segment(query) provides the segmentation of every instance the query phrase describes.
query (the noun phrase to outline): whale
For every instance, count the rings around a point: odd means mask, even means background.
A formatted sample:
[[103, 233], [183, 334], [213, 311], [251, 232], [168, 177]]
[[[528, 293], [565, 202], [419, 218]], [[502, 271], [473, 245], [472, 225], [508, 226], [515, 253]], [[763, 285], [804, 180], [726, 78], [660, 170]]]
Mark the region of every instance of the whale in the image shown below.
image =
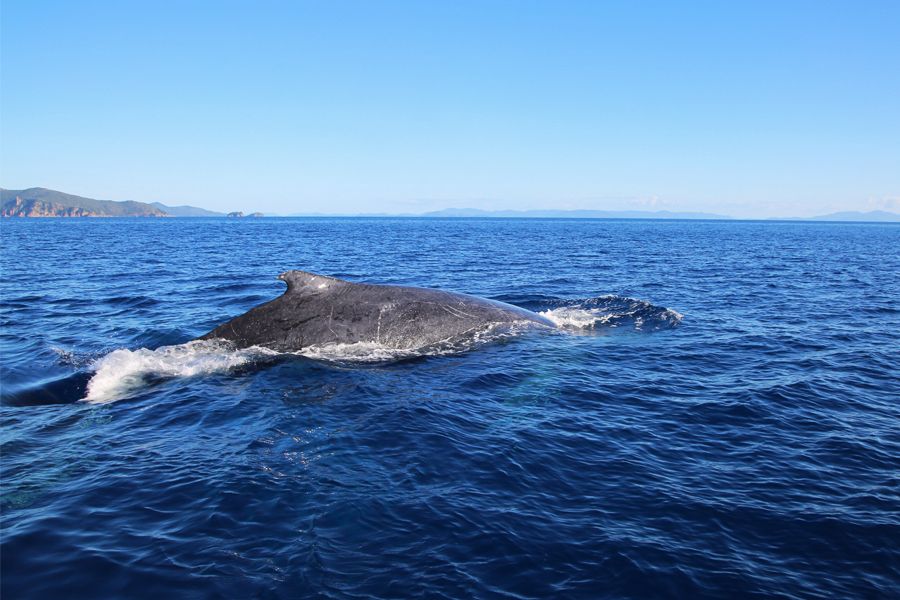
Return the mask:
[[371, 343], [390, 349], [411, 350], [470, 339], [483, 332], [506, 328], [556, 328], [552, 321], [534, 312], [502, 302], [451, 291], [407, 286], [352, 282], [300, 270], [289, 270], [276, 277], [288, 285], [282, 295], [218, 326], [197, 340], [225, 340], [238, 348], [260, 347], [279, 352], [297, 352], [307, 348], [343, 344]]

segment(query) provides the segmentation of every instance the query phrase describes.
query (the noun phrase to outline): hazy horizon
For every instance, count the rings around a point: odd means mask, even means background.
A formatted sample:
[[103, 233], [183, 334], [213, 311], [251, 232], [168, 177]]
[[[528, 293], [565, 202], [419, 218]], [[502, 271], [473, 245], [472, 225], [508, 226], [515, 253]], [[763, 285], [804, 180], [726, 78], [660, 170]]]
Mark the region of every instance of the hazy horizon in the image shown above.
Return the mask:
[[8, 190], [39, 186], [92, 198], [192, 205], [223, 212], [306, 213], [420, 213], [449, 208], [493, 210], [637, 210], [716, 213], [740, 218], [807, 217], [839, 211], [900, 210], [900, 50], [892, 40], [900, 5], [890, 2], [851, 3], [645, 4], [377, 3], [198, 3], [5, 2], [0, 21], [0, 177]]

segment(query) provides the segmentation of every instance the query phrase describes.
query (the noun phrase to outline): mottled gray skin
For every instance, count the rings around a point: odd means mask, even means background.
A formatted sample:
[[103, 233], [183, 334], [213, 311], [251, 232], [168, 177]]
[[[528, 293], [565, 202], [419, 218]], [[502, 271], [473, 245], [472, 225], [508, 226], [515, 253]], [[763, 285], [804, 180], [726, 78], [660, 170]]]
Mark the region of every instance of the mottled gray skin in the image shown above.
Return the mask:
[[460, 339], [493, 325], [528, 324], [543, 327], [555, 327], [551, 321], [533, 312], [504, 303], [458, 293], [414, 287], [354, 283], [301, 271], [288, 271], [277, 277], [287, 283], [288, 289], [281, 297], [256, 307], [244, 314], [223, 324], [199, 339], [221, 338], [233, 342], [238, 348], [259, 346], [282, 352], [296, 351], [312, 346], [369, 342], [396, 349], [412, 349]]

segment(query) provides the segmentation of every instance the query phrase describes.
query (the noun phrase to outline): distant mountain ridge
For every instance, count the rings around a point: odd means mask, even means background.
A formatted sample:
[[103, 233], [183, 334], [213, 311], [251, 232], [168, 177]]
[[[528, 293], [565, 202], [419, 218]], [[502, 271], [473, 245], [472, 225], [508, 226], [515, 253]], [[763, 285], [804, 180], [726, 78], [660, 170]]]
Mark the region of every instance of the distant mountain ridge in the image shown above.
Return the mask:
[[[405, 216], [469, 218], [579, 218], [612, 219], [687, 219], [710, 220], [731, 220], [735, 217], [703, 212], [650, 211], [632, 210], [617, 211], [599, 210], [550, 210], [544, 209], [516, 211], [512, 210], [488, 211], [470, 208], [449, 208], [417, 215], [401, 215]], [[794, 217], [774, 219], [769, 220], [826, 221], [857, 222], [900, 222], [900, 214], [881, 210], [867, 212], [853, 211], [846, 211], [811, 217]]]
[[171, 216], [176, 217], [221, 217], [226, 215], [224, 213], [212, 211], [205, 209], [188, 205], [170, 206], [158, 202], [154, 202], [149, 204]]
[[881, 210], [868, 211], [870, 212], [852, 211], [842, 211], [819, 216], [804, 218], [793, 217], [784, 220], [826, 221], [855, 222], [900, 222], [900, 214]]
[[657, 211], [626, 210], [620, 211], [579, 209], [575, 210], [557, 210], [551, 209], [487, 211], [479, 209], [467, 208], [449, 208], [422, 214], [423, 217], [472, 217], [495, 218], [555, 218], [634, 219], [704, 219], [727, 220], [733, 217], [710, 213], [696, 212], [674, 212], [665, 210]]
[[132, 201], [117, 201], [92, 199], [45, 188], [36, 187], [22, 190], [0, 189], [0, 216], [5, 217], [217, 217], [225, 214], [191, 206], [179, 206], [171, 207], [157, 202], [147, 203]]
[[350, 214], [316, 213], [311, 212], [301, 213], [292, 213], [284, 216], [295, 217], [328, 218], [333, 217], [396, 218], [555, 218], [582, 219], [689, 219], [730, 220], [734, 217], [710, 213], [694, 212], [651, 211], [632, 210], [628, 211], [585, 210], [587, 209], [571, 210], [539, 209], [529, 210], [504, 210], [492, 211], [470, 208], [449, 208], [423, 213], [362, 213]]
[[[22, 190], [0, 189], [0, 216], [7, 217], [244, 217], [244, 213], [237, 211], [227, 214], [187, 205], [170, 206], [157, 202], [117, 201], [92, 199], [45, 188], [36, 187]], [[593, 210], [585, 209], [569, 210], [547, 209], [519, 210], [486, 210], [471, 208], [448, 208], [440, 210], [417, 214], [375, 213], [355, 214], [295, 213], [287, 216], [308, 217], [379, 217], [402, 218], [556, 218], [579, 219], [669, 219], [729, 220], [733, 217], [713, 213], [695, 212], [624, 210]], [[900, 214], [881, 210], [867, 212], [846, 211], [811, 217], [783, 217], [771, 220], [804, 221], [883, 222], [900, 222]], [[256, 212], [245, 216], [252, 217], [261, 217], [266, 215]]]

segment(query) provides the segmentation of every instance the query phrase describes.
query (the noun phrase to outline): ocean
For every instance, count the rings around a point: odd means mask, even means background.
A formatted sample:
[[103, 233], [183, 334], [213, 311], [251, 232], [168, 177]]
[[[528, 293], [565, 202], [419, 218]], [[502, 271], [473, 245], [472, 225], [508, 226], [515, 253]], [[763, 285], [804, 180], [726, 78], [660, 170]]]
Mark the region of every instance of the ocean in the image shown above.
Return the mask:
[[[493, 219], [4, 219], [0, 224], [2, 405], [0, 590], [4, 598], [896, 598], [900, 584], [900, 225], [786, 222]], [[287, 355], [190, 340], [284, 291], [277, 274], [293, 268], [359, 281], [440, 288], [493, 298], [545, 314], [561, 329], [473, 339], [464, 347], [398, 355], [385, 348], [318, 348]]]

